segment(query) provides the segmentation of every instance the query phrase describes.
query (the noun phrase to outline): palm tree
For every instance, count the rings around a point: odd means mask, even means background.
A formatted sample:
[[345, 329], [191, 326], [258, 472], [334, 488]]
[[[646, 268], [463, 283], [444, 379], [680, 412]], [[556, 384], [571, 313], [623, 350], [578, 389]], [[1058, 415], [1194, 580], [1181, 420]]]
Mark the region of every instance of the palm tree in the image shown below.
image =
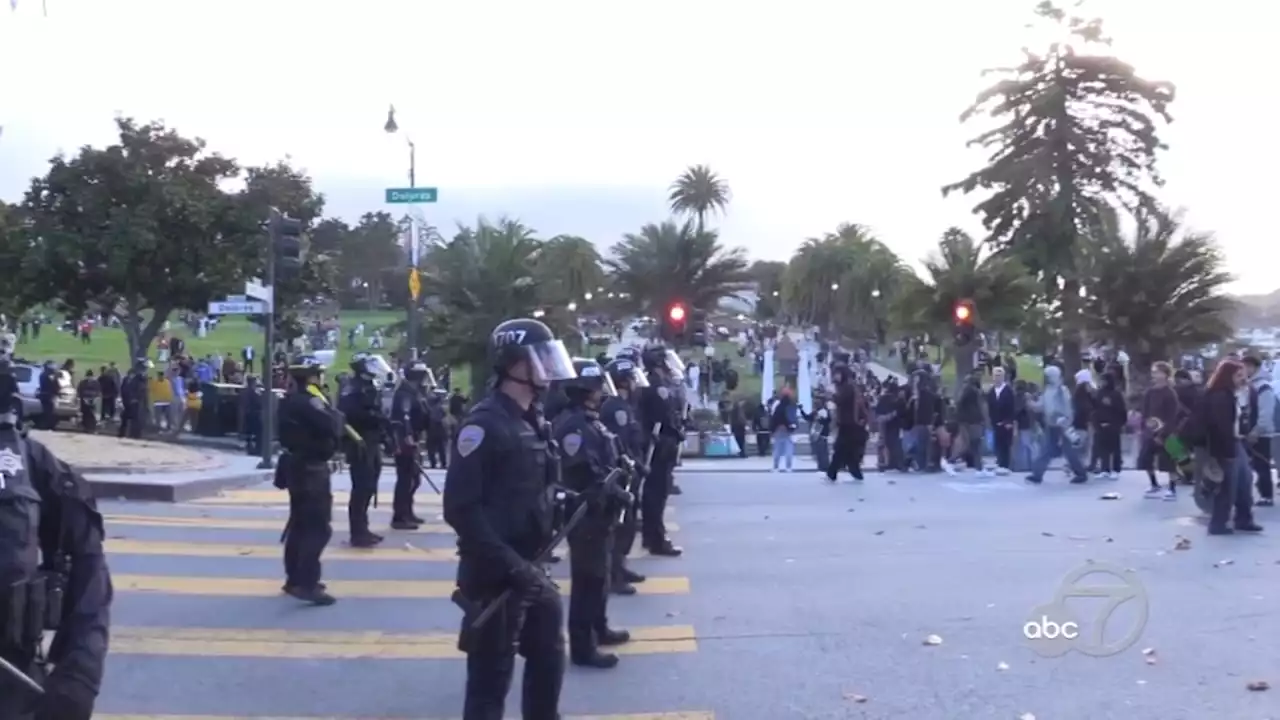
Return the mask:
[[884, 343], [888, 330], [889, 310], [894, 295], [901, 284], [898, 280], [909, 273], [903, 262], [865, 226], [846, 223], [821, 238], [810, 238], [797, 251], [788, 265], [783, 282], [784, 303], [789, 312], [804, 322], [816, 324], [844, 334], [860, 337], [875, 337], [878, 342]]
[[787, 264], [777, 261], [755, 261], [749, 269], [757, 299], [754, 310], [756, 319], [765, 320], [771, 320], [777, 317], [781, 311], [781, 291]]
[[545, 297], [561, 295], [565, 304], [583, 302], [588, 293], [592, 293], [604, 284], [605, 275], [600, 254], [593, 243], [583, 238], [569, 235], [559, 235], [545, 242], [534, 259], [536, 275]]
[[[1010, 330], [1019, 327], [1024, 309], [1034, 297], [1039, 283], [1010, 252], [991, 252], [962, 230], [952, 227], [943, 234], [936, 253], [924, 262], [926, 277], [910, 276], [896, 299], [894, 308], [896, 318], [903, 328], [941, 338], [954, 338], [952, 324], [955, 305], [962, 300], [972, 300], [976, 316], [974, 322], [980, 332]], [[959, 347], [952, 341], [947, 354], [954, 356], [957, 382], [974, 370], [973, 345]]]
[[706, 165], [696, 165], [690, 167], [674, 181], [670, 187], [669, 201], [672, 212], [678, 215], [691, 215], [697, 220], [697, 229], [699, 233], [705, 231], [705, 219], [708, 214], [724, 213], [731, 199], [731, 192], [727, 183]]
[[488, 373], [488, 333], [503, 320], [530, 315], [542, 307], [547, 313], [542, 319], [555, 329], [564, 329], [567, 320], [561, 307], [547, 306], [535, 273], [537, 255], [544, 245], [533, 230], [515, 220], [504, 218], [492, 223], [481, 216], [474, 227], [460, 226], [452, 241], [431, 247], [423, 263], [422, 290], [426, 308], [421, 336], [432, 350], [432, 362], [471, 366], [472, 398], [480, 397]]
[[632, 308], [659, 317], [668, 304], [679, 301], [697, 309], [715, 310], [723, 298], [734, 296], [750, 287], [750, 278], [745, 251], [740, 248], [727, 249], [721, 245], [716, 231], [699, 231], [691, 220], [680, 224], [670, 220], [657, 224], [644, 225], [638, 233], [625, 235], [624, 239], [611, 248], [612, 257], [604, 261], [615, 291], [626, 295]]
[[1181, 214], [1162, 212], [1139, 214], [1137, 228], [1130, 240], [1123, 237], [1114, 221], [1103, 224], [1105, 229], [1090, 245], [1096, 253], [1092, 283], [1088, 286], [1083, 310], [1085, 324], [1092, 337], [1125, 348], [1131, 359], [1135, 390], [1145, 386], [1151, 363], [1170, 359], [1176, 354], [1223, 341], [1232, 335], [1231, 318], [1238, 304], [1224, 293], [1232, 277], [1225, 271], [1223, 254], [1212, 235], [1185, 230]]

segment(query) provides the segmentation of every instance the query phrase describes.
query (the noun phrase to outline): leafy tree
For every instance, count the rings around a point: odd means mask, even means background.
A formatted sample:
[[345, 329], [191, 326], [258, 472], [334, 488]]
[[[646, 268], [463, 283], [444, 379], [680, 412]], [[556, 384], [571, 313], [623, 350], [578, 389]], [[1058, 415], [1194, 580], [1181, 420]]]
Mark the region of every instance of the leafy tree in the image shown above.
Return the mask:
[[727, 249], [720, 243], [717, 232], [698, 230], [692, 220], [679, 224], [670, 220], [662, 223], [645, 225], [638, 233], [625, 235], [624, 239], [611, 248], [611, 257], [605, 261], [615, 291], [626, 294], [633, 309], [660, 318], [668, 305], [677, 301], [708, 311], [715, 310], [722, 300], [749, 288], [751, 279], [744, 249], [738, 248]]
[[[241, 204], [246, 225], [265, 221], [273, 208], [302, 222], [304, 229], [309, 231], [321, 216], [325, 203], [323, 195], [315, 191], [312, 179], [304, 172], [294, 168], [285, 160], [271, 165], [249, 168], [245, 174], [245, 187], [238, 197]], [[291, 273], [277, 268], [274, 296], [277, 340], [285, 344], [300, 336], [303, 326], [297, 316], [297, 309], [306, 300], [331, 293], [336, 276], [335, 254], [318, 252], [309, 241], [304, 263], [299, 271]], [[265, 232], [260, 232], [258, 243], [251, 255], [250, 275], [261, 276], [270, 244]]]
[[931, 337], [943, 339], [955, 360], [957, 381], [974, 370], [973, 356], [976, 345], [955, 346], [952, 326], [954, 306], [958, 301], [968, 299], [974, 302], [976, 328], [984, 332], [1012, 330], [1020, 326], [1023, 310], [1036, 293], [1036, 281], [1010, 251], [992, 252], [959, 228], [951, 228], [943, 234], [936, 253], [924, 262], [926, 277], [910, 276], [897, 297], [894, 308], [897, 324], [910, 331], [928, 333]]
[[1132, 375], [1138, 388], [1144, 386], [1152, 363], [1228, 339], [1234, 334], [1230, 321], [1237, 303], [1225, 293], [1231, 277], [1226, 271], [1224, 257], [1212, 235], [1186, 230], [1179, 214], [1142, 213], [1131, 240], [1119, 233], [1117, 223], [1107, 223], [1107, 232], [1096, 239], [1101, 259], [1083, 306], [1085, 323], [1092, 337], [1126, 349], [1131, 359]]
[[706, 165], [696, 165], [689, 168], [674, 181], [670, 188], [669, 201], [672, 212], [678, 215], [692, 215], [696, 220], [699, 234], [705, 230], [705, 220], [707, 215], [725, 212], [731, 199], [731, 192], [727, 183]]
[[1102, 20], [1074, 17], [1047, 0], [1036, 6], [1036, 16], [1064, 37], [1041, 53], [1023, 49], [1024, 59], [1018, 66], [989, 70], [1002, 78], [978, 96], [976, 102], [961, 117], [962, 122], [981, 114], [1003, 123], [969, 142], [990, 151], [989, 164], [961, 181], [944, 187], [942, 193], [983, 191], [986, 197], [975, 208], [996, 247], [1013, 249], [1030, 270], [1042, 278], [1045, 292], [1061, 302], [1065, 321], [1063, 347], [1069, 370], [1080, 360], [1080, 343], [1076, 324], [1079, 286], [1087, 281], [1077, 264], [1078, 240], [1093, 230], [1106, 208], [1134, 209], [1154, 206], [1148, 189], [1163, 184], [1156, 168], [1156, 154], [1165, 147], [1157, 135], [1157, 118], [1170, 122], [1167, 110], [1175, 95], [1172, 84], [1142, 79], [1131, 66], [1110, 55], [1078, 52], [1076, 46], [1092, 51], [1104, 50], [1111, 42], [1103, 33]]
[[842, 224], [832, 233], [805, 241], [788, 264], [783, 283], [783, 297], [786, 308], [797, 318], [845, 334], [885, 342], [888, 331], [889, 312], [894, 295], [902, 284], [900, 280], [909, 274], [901, 259], [873, 235], [868, 227], [855, 224]]
[[0, 201], [0, 266], [6, 269], [0, 276], [0, 309], [11, 321], [19, 317], [36, 302], [36, 289], [33, 283], [35, 272], [33, 264], [32, 239], [28, 232], [19, 207]]
[[483, 384], [489, 375], [487, 342], [489, 330], [504, 320], [530, 315], [541, 307], [548, 311], [542, 319], [558, 331], [568, 327], [564, 309], [554, 306], [545, 306], [535, 274], [536, 258], [543, 244], [532, 229], [514, 220], [504, 218], [491, 222], [481, 217], [474, 227], [460, 226], [452, 241], [431, 248], [424, 262], [423, 295], [428, 298], [421, 334], [431, 351], [431, 362], [470, 366], [472, 382], [471, 397], [478, 398], [483, 392]]
[[748, 272], [752, 280], [757, 297], [755, 308], [755, 315], [758, 320], [771, 320], [778, 317], [782, 310], [781, 293], [783, 285], [783, 278], [787, 267], [785, 263], [778, 261], [755, 261], [750, 267]]
[[93, 306], [116, 310], [133, 356], [143, 355], [164, 322], [175, 309], [203, 310], [208, 302], [242, 279], [263, 248], [261, 233], [238, 196], [224, 192], [220, 186], [236, 177], [239, 169], [235, 161], [207, 151], [204, 141], [186, 138], [158, 123], [140, 125], [131, 119], [118, 119], [119, 142], [101, 150], [84, 146], [74, 158], [53, 157], [45, 177], [34, 178], [21, 206], [31, 240], [35, 287], [44, 291], [35, 299], [58, 302], [75, 313]]
[[356, 291], [369, 309], [375, 309], [383, 298], [384, 290], [394, 284], [407, 285], [403, 248], [400, 244], [400, 228], [390, 214], [385, 212], [365, 213], [357, 225], [344, 234], [340, 245], [339, 276], [343, 287]]
[[540, 292], [548, 301], [561, 300], [566, 306], [569, 302], [582, 303], [587, 293], [595, 293], [606, 281], [599, 250], [589, 241], [580, 237], [568, 235], [559, 235], [545, 242], [535, 256], [535, 276], [542, 287]]

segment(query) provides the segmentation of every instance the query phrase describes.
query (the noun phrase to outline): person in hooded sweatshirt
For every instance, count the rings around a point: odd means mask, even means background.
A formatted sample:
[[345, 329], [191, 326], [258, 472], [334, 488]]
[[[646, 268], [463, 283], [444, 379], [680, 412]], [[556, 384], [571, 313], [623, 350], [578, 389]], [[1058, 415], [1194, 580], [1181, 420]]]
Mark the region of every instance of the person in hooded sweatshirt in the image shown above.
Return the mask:
[[1073, 412], [1072, 427], [1083, 441], [1080, 446], [1088, 451], [1088, 465], [1090, 473], [1095, 473], [1101, 456], [1096, 445], [1096, 433], [1092, 433], [1094, 391], [1093, 374], [1087, 367], [1076, 373], [1072, 387], [1072, 408]]
[[1102, 376], [1102, 384], [1093, 397], [1093, 414], [1099, 459], [1101, 477], [1108, 479], [1118, 479], [1121, 470], [1122, 460], [1121, 444], [1122, 432], [1127, 420], [1127, 411], [1125, 399], [1115, 375], [1108, 370]]
[[1026, 481], [1036, 484], [1041, 483], [1045, 472], [1051, 460], [1059, 455], [1065, 457], [1068, 466], [1073, 475], [1071, 482], [1077, 484], [1087, 482], [1087, 473], [1069, 433], [1073, 428], [1074, 412], [1071, 392], [1063, 383], [1061, 368], [1049, 365], [1045, 370], [1045, 387], [1040, 399], [1030, 406], [1043, 417], [1044, 436], [1039, 455], [1034, 462]]
[[1257, 417], [1252, 429], [1246, 438], [1252, 470], [1256, 475], [1256, 485], [1259, 495], [1257, 506], [1274, 506], [1274, 484], [1272, 474], [1272, 440], [1276, 433], [1275, 413], [1276, 409], [1276, 398], [1271, 376], [1258, 357], [1250, 355], [1244, 359], [1244, 368], [1257, 399]]

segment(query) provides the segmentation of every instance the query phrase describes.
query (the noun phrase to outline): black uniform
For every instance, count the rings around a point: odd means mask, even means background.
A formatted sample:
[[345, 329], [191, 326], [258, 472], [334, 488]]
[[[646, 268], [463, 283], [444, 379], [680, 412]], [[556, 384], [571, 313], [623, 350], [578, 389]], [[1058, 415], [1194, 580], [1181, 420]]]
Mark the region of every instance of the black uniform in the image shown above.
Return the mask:
[[[646, 430], [646, 443], [654, 443], [652, 458], [641, 494], [642, 524], [642, 543], [651, 554], [673, 556], [681, 554], [679, 549], [672, 545], [667, 537], [663, 519], [679, 447], [684, 438], [670, 401], [671, 391], [664, 376], [660, 372], [652, 371], [649, 377], [649, 386], [640, 391], [639, 410], [641, 427]], [[653, 437], [654, 427], [658, 429], [658, 438]]]
[[390, 422], [395, 441], [395, 453], [394, 457], [396, 477], [393, 499], [393, 514], [391, 526], [396, 529], [415, 530], [425, 522], [414, 513], [414, 496], [421, 483], [421, 461], [419, 455], [418, 439], [425, 432], [429, 419], [425, 400], [423, 383], [426, 377], [427, 368], [424, 362], [416, 361], [406, 372], [405, 380], [399, 384], [393, 395], [390, 416]]
[[[642, 465], [646, 460], [644, 433], [640, 425], [633, 403], [638, 394], [634, 377], [643, 380], [632, 361], [623, 359], [610, 363], [607, 369], [620, 395], [607, 398], [601, 407], [600, 414], [601, 420], [609, 431], [615, 435], [622, 451], [636, 463], [636, 471], [626, 490], [638, 495], [644, 475], [648, 470]], [[632, 549], [638, 526], [634, 504], [623, 513], [620, 524], [615, 528], [611, 569], [611, 590], [615, 593], [625, 595], [635, 594], [636, 590], [632, 584], [645, 581], [644, 576], [627, 568], [626, 559]]]
[[[463, 720], [502, 720], [517, 649], [525, 659], [522, 704], [523, 720], [557, 720], [564, 670], [563, 609], [558, 589], [550, 580], [543, 566], [535, 562], [552, 535], [553, 491], [559, 469], [550, 452], [548, 428], [503, 389], [504, 382], [544, 391], [552, 380], [573, 377], [572, 365], [562, 345], [542, 322], [529, 319], [504, 322], [491, 333], [490, 346], [494, 357], [495, 387], [462, 421], [454, 445], [443, 492], [443, 517], [458, 535], [459, 561], [457, 576], [459, 594], [465, 598], [465, 613], [458, 646], [468, 655]], [[506, 604], [483, 626], [473, 627], [478, 609], [497, 599], [510, 590]]]
[[41, 409], [41, 413], [37, 424], [42, 429], [53, 429], [57, 424], [57, 418], [55, 406], [55, 400], [60, 390], [58, 371], [52, 362], [46, 364], [38, 378], [37, 396]]
[[376, 497], [382, 466], [382, 448], [384, 427], [387, 421], [382, 412], [380, 391], [373, 377], [365, 371], [362, 357], [351, 362], [355, 374], [339, 401], [339, 408], [348, 424], [359, 434], [363, 442], [358, 443], [352, 438], [344, 436], [343, 447], [351, 478], [351, 491], [348, 507], [350, 545], [358, 547], [371, 547], [381, 542], [384, 538], [370, 531], [368, 513], [370, 504]]
[[127, 375], [122, 384], [120, 397], [122, 405], [118, 433], [118, 437], [141, 438], [144, 420], [149, 405], [147, 395], [146, 360], [139, 360], [132, 371]]
[[320, 605], [328, 605], [334, 602], [321, 583], [321, 556], [332, 535], [332, 497], [330, 460], [338, 450], [343, 433], [344, 419], [322, 396], [317, 396], [320, 367], [316, 364], [310, 377], [296, 365], [292, 369], [296, 386], [280, 403], [280, 441], [285, 450], [277, 468], [278, 483], [287, 487], [290, 498], [290, 515], [285, 531], [284, 563], [286, 576], [284, 591], [297, 598]]
[[[89, 720], [100, 688], [108, 642], [109, 612], [113, 590], [103, 551], [104, 529], [87, 482], [38, 441], [25, 439], [13, 423], [14, 414], [8, 414], [9, 422], [0, 419], [0, 657], [16, 670], [44, 684], [44, 697], [39, 697], [7, 668], [0, 667], [0, 718], [22, 720]], [[45, 629], [57, 630], [46, 657], [42, 652], [42, 634]], [[2, 403], [17, 403], [16, 395], [9, 395]], [[45, 667], [55, 667], [46, 677]]]
[[618, 464], [614, 437], [600, 421], [597, 413], [584, 405], [576, 394], [570, 407], [555, 417], [552, 433], [561, 447], [562, 472], [565, 485], [578, 494], [572, 509], [579, 503], [587, 503], [586, 515], [569, 533], [571, 584], [568, 630], [571, 660], [579, 665], [609, 669], [617, 664], [617, 656], [599, 653], [598, 647], [620, 644], [629, 640], [630, 634], [608, 628], [607, 603], [615, 519], [621, 510], [612, 488], [598, 488]]

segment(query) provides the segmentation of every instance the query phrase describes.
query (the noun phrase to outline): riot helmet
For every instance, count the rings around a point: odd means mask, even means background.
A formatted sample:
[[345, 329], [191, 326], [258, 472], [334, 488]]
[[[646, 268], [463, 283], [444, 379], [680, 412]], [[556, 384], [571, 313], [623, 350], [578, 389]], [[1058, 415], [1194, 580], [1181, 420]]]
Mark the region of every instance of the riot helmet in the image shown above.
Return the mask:
[[322, 380], [325, 367], [314, 355], [301, 355], [294, 358], [288, 366], [288, 374], [302, 387], [313, 383], [318, 385]]
[[677, 354], [672, 350], [661, 344], [656, 344], [646, 347], [641, 353], [641, 361], [646, 371], [660, 371], [668, 381], [674, 383], [682, 383], [685, 378], [685, 366]]
[[410, 362], [404, 369], [404, 377], [407, 382], [422, 389], [427, 390], [434, 388], [436, 384], [433, 373], [424, 360], [417, 359]]
[[493, 370], [498, 381], [508, 379], [544, 391], [554, 380], [565, 380], [575, 377], [573, 363], [562, 341], [558, 340], [546, 324], [530, 317], [504, 321], [491, 332], [489, 346]]
[[352, 358], [349, 364], [350, 369], [356, 378], [363, 380], [372, 380], [381, 374], [373, 361], [375, 358], [370, 353], [362, 352], [357, 352]]
[[649, 383], [646, 376], [632, 359], [621, 357], [612, 361], [605, 367], [616, 388], [632, 390], [647, 387]]
[[[603, 396], [617, 395], [617, 391], [608, 373], [594, 360], [576, 357], [572, 360], [575, 377], [552, 382], [552, 395], [562, 395], [573, 404], [586, 405], [593, 408], [598, 408]], [[595, 396], [598, 392], [601, 396]]]

